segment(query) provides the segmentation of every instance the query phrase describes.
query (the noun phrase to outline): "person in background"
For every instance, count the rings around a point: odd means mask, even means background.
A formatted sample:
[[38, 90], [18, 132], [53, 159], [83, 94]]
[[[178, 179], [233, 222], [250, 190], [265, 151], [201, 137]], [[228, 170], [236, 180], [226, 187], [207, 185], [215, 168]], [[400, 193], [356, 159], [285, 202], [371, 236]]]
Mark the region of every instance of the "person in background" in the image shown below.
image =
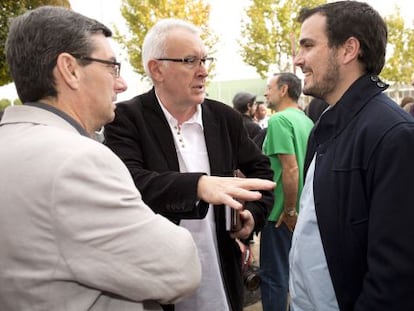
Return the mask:
[[265, 95], [270, 105], [274, 108], [275, 112], [269, 119], [266, 137], [263, 144], [263, 153], [269, 157], [274, 175], [274, 180], [277, 185], [274, 192], [275, 196], [275, 201], [267, 222], [261, 233], [260, 246], [260, 272], [262, 280], [261, 285], [263, 311], [287, 311], [289, 276], [289, 253], [292, 235], [296, 222], [299, 209], [299, 200], [303, 184], [303, 172], [304, 160], [307, 142], [313, 123], [298, 106], [298, 101], [301, 94], [301, 81], [294, 73], [277, 73], [270, 78]]
[[[142, 51], [143, 66], [154, 87], [149, 91], [117, 105], [115, 120], [105, 127], [105, 143], [125, 162], [144, 200], [156, 212], [166, 216], [172, 221], [190, 230], [196, 242], [201, 255], [202, 273], [202, 284], [194, 294], [173, 306], [165, 306], [165, 310], [230, 311], [241, 311], [243, 307], [243, 288], [240, 249], [235, 239], [246, 239], [263, 227], [269, 209], [273, 203], [273, 176], [268, 158], [264, 156], [247, 134], [241, 114], [223, 103], [205, 98], [205, 91], [209, 65], [213, 59], [208, 56], [205, 45], [200, 37], [200, 30], [192, 24], [178, 19], [162, 19], [155, 24], [145, 36]], [[229, 232], [226, 223], [226, 206], [240, 211], [242, 226], [234, 232]], [[236, 169], [240, 170], [247, 178], [233, 177]]]
[[412, 115], [410, 116], [413, 116], [414, 118], [414, 104], [412, 104], [411, 106], [410, 104], [410, 108], [408, 112]]
[[307, 116], [315, 123], [317, 122], [317, 121], [321, 115], [329, 106], [325, 101], [317, 98], [312, 98], [312, 99], [309, 103], [304, 110]]
[[325, 4], [301, 11], [298, 18], [301, 23], [300, 44], [294, 63], [301, 68], [304, 75], [303, 94], [321, 98], [331, 106], [320, 118], [310, 135], [305, 162], [306, 177], [300, 203], [300, 213], [293, 236], [290, 254], [290, 293], [293, 310], [377, 310], [414, 310], [414, 288], [411, 283], [414, 278], [414, 214], [412, 194], [412, 182], [414, 174], [414, 120], [383, 92], [388, 86], [378, 77], [384, 65], [387, 43], [387, 26], [382, 17], [367, 3], [352, 1], [339, 1]]
[[410, 97], [404, 97], [401, 101], [401, 108], [405, 109], [404, 110], [412, 115], [413, 115], [412, 111], [414, 110], [414, 98]]
[[268, 115], [267, 106], [266, 108], [266, 103], [262, 101], [258, 102], [257, 103], [257, 107], [254, 119], [257, 124], [261, 127], [261, 129], [267, 128], [269, 116]]
[[14, 311], [27, 310], [109, 310], [161, 310], [160, 303], [174, 302], [192, 293], [200, 283], [201, 271], [197, 248], [188, 230], [178, 227], [163, 217], [155, 214], [142, 200], [126, 167], [118, 157], [106, 147], [91, 138], [98, 129], [114, 118], [116, 96], [127, 88], [120, 74], [120, 66], [110, 45], [111, 31], [101, 23], [64, 8], [44, 6], [27, 12], [13, 19], [10, 26], [5, 49], [10, 72], [23, 105], [7, 107], [0, 123], [0, 145], [5, 146], [0, 155], [0, 310]]
[[247, 130], [249, 137], [253, 139], [260, 131], [260, 127], [253, 119], [255, 115], [257, 109], [256, 96], [247, 92], [239, 92], [234, 96], [232, 101], [234, 109], [242, 114], [243, 120], [244, 125]]
[[407, 97], [402, 98], [400, 107], [403, 108], [408, 104], [414, 103], [414, 98], [409, 96], [405, 96]]

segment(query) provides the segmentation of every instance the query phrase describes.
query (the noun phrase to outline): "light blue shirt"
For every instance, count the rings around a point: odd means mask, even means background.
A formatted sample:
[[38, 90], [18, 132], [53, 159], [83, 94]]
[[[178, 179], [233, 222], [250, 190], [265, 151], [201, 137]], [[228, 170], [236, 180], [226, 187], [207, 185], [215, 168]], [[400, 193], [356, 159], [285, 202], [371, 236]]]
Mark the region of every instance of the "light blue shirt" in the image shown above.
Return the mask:
[[291, 299], [291, 307], [293, 311], [338, 311], [339, 309], [329, 272], [318, 226], [314, 203], [313, 186], [315, 167], [315, 155], [307, 172], [305, 183], [300, 200], [300, 211], [298, 219], [292, 239], [292, 245], [289, 258], [290, 271], [289, 288]]

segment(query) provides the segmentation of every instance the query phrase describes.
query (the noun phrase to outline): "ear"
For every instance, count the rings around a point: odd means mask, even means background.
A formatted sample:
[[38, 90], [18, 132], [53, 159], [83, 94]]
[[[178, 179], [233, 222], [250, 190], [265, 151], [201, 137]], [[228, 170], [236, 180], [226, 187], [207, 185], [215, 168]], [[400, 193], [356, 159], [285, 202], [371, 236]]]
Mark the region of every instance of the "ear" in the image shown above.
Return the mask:
[[286, 84], [282, 85], [280, 88], [281, 96], [283, 97], [287, 94], [288, 90], [288, 85]]
[[359, 55], [362, 51], [360, 48], [360, 43], [358, 39], [354, 37], [349, 37], [343, 45], [343, 63], [346, 64], [350, 63], [352, 61], [357, 60]]
[[164, 69], [160, 62], [156, 60], [150, 60], [148, 63], [148, 67], [150, 74], [151, 72], [152, 79], [158, 82], [162, 82], [164, 79]]
[[56, 69], [61, 79], [62, 83], [65, 83], [69, 88], [74, 89], [79, 89], [79, 65], [76, 60], [73, 56], [67, 53], [60, 53], [57, 59]]

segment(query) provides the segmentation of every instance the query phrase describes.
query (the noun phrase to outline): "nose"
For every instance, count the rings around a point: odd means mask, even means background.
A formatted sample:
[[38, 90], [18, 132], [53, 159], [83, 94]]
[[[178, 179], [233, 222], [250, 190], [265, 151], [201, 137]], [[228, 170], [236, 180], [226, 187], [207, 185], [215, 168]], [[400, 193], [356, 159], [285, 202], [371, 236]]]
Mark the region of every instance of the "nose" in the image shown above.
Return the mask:
[[126, 91], [128, 87], [126, 81], [120, 76], [115, 79], [114, 89], [115, 87], [115, 93], [118, 94]]
[[300, 67], [303, 63], [303, 56], [301, 52], [301, 50], [299, 50], [295, 56], [293, 60], [293, 62], [295, 66], [299, 66]]
[[203, 63], [199, 63], [201, 64], [199, 65], [196, 72], [198, 77], [201, 77], [206, 78], [208, 75], [208, 70], [207, 66]]

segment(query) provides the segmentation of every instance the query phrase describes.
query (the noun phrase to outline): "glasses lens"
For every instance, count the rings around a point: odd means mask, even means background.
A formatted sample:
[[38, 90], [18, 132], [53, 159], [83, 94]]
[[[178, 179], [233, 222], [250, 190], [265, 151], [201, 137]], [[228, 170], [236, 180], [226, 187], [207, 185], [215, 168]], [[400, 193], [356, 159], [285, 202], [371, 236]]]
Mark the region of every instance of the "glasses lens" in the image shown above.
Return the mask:
[[205, 58], [201, 59], [202, 64], [204, 65], [206, 69], [209, 69], [212, 64], [214, 60], [214, 58], [208, 57], [209, 58]]
[[114, 71], [115, 77], [120, 77], [120, 71], [121, 67], [120, 69], [120, 64], [115, 64], [114, 67]]

